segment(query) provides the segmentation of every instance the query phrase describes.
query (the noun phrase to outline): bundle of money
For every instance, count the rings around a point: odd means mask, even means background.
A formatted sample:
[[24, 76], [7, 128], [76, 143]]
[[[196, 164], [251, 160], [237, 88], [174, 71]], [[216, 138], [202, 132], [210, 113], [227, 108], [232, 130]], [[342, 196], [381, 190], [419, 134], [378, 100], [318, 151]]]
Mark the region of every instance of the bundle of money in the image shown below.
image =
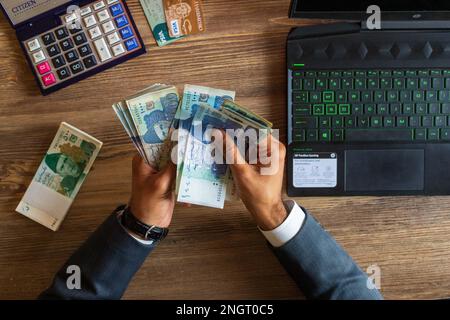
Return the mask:
[[218, 151], [216, 145], [212, 143], [212, 129], [233, 130], [242, 129], [242, 132], [250, 128], [257, 130], [264, 129], [270, 131], [272, 127], [271, 123], [263, 118], [229, 100], [224, 100], [218, 108], [207, 103], [200, 103], [192, 120], [187, 138], [183, 138], [184, 144], [183, 160], [177, 174], [180, 178], [178, 189], [178, 201], [188, 203], [218, 208], [223, 208], [225, 200], [237, 200], [237, 195], [230, 169], [225, 162], [216, 163], [212, 156], [220, 152], [224, 149], [220, 145]]
[[[175, 191], [177, 195], [177, 201], [182, 202], [218, 208], [223, 208], [226, 200], [239, 200], [230, 169], [226, 163], [219, 162], [212, 156], [214, 147], [210, 136], [213, 129], [271, 129], [272, 123], [234, 102], [235, 92], [231, 91], [187, 84], [184, 88], [182, 99], [179, 101], [176, 88], [160, 84], [156, 84], [119, 103], [112, 105], [117, 115], [141, 155], [151, 165], [160, 169], [169, 156], [175, 153], [177, 166], [176, 183]], [[148, 133], [154, 132], [154, 128], [161, 128], [161, 134], [158, 140], [149, 140], [147, 136], [155, 136]], [[170, 149], [162, 147], [172, 145], [170, 140], [177, 140], [177, 151], [172, 153]], [[164, 117], [153, 115], [156, 104], [158, 110]], [[169, 137], [169, 130], [174, 133]]]
[[166, 143], [169, 130], [175, 115], [179, 102], [179, 95], [176, 87], [162, 84], [155, 84], [120, 102], [113, 104], [113, 108], [116, 114], [136, 148], [142, 157], [150, 165], [156, 168], [160, 168], [167, 160], [168, 153], [163, 151], [165, 148], [171, 146]]
[[57, 133], [26, 192], [16, 209], [16, 211], [41, 224], [54, 231], [58, 230], [89, 171], [103, 143], [82, 131], [64, 122], [62, 122]]

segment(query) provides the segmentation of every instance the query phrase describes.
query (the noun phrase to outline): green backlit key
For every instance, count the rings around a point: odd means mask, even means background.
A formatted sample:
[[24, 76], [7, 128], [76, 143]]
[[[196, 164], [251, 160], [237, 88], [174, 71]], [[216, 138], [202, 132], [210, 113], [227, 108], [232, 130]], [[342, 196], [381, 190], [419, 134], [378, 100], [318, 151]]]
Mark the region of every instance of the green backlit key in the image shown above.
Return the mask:
[[326, 107], [326, 114], [329, 115], [337, 115], [337, 105], [335, 104], [327, 104]]
[[323, 94], [323, 98], [322, 98], [324, 103], [333, 103], [334, 101], [334, 92], [332, 91], [324, 91]]
[[339, 107], [339, 114], [342, 115], [350, 115], [350, 105], [348, 104], [340, 104]]

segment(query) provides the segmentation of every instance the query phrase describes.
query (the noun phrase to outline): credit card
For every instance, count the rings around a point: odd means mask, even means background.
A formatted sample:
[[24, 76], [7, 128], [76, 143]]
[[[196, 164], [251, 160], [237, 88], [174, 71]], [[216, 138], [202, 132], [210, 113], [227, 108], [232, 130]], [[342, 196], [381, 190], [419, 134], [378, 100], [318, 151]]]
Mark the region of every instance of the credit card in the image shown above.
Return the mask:
[[167, 25], [165, 15], [163, 7], [163, 0], [139, 0], [142, 6], [148, 22], [152, 31], [154, 37], [159, 47], [171, 43], [183, 37], [170, 37]]
[[185, 35], [193, 34], [205, 31], [205, 24], [201, 0], [163, 0], [164, 4], [164, 10], [169, 31], [170, 37], [177, 37]]

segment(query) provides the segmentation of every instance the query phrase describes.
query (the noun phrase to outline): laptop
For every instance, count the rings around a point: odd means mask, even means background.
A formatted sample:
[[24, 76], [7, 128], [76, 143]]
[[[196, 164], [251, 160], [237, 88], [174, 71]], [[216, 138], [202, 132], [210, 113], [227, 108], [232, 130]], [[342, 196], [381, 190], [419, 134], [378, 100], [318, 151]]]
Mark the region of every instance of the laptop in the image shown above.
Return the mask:
[[134, 22], [125, 0], [31, 0], [27, 1], [19, 0], [0, 0], [1, 8], [14, 30], [41, 93], [45, 95], [75, 83], [90, 76], [145, 53], [145, 46]]
[[[289, 196], [405, 195], [450, 195], [450, 1], [379, 1], [342, 0], [338, 2], [327, 0], [293, 0], [290, 10], [290, 18], [317, 18], [343, 20], [339, 22], [294, 28], [287, 37], [288, 123], [287, 191]], [[367, 9], [369, 5], [377, 5], [381, 10], [381, 29], [369, 28]]]

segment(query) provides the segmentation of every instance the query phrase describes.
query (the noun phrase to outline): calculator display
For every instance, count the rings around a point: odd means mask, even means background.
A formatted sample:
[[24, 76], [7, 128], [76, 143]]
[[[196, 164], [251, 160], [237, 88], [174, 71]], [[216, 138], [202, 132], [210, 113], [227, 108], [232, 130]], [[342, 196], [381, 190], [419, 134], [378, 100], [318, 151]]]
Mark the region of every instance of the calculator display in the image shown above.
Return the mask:
[[20, 23], [30, 19], [50, 10], [57, 7], [70, 2], [72, 0], [0, 0], [0, 2], [11, 21], [14, 26]]

